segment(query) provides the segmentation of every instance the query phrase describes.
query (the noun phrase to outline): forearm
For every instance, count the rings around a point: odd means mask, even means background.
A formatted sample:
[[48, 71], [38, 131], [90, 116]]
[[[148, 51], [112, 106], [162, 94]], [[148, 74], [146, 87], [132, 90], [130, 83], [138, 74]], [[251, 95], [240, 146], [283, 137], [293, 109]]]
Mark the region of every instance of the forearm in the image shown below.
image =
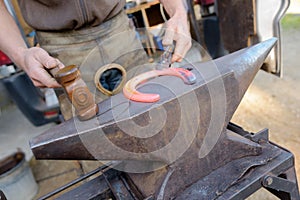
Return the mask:
[[42, 48], [36, 47], [27, 48], [26, 44], [23, 38], [17, 25], [12, 17], [6, 8], [3, 0], [0, 0], [0, 26], [1, 24], [0, 33], [0, 50], [4, 52], [15, 64], [26, 72], [32, 80], [34, 85], [40, 87], [61, 87], [50, 75], [44, 68], [50, 69], [56, 67], [61, 68], [65, 66], [58, 60], [52, 57], [44, 50]]
[[171, 17], [173, 17], [175, 15], [179, 15], [186, 18], [184, 19], [187, 19], [187, 10], [186, 1], [184, 0], [160, 0], [160, 1], [163, 5], [166, 11], [169, 15]]
[[10, 14], [6, 8], [4, 3], [3, 0], [0, 0], [0, 23], [2, 28], [0, 30], [0, 50], [10, 57], [10, 59], [14, 62], [20, 67], [22, 68], [24, 65], [24, 61], [22, 60], [22, 56], [20, 56], [21, 52], [22, 51], [27, 48], [25, 43], [22, 37], [18, 27], [15, 22], [13, 18]]
[[176, 43], [174, 52], [172, 58], [172, 62], [181, 62], [183, 58], [184, 57], [191, 46], [191, 38], [190, 34], [189, 27], [187, 12], [186, 0], [160, 0], [168, 14], [169, 14], [170, 18], [166, 23], [166, 28], [164, 37], [162, 42], [164, 46], [168, 45], [172, 45], [175, 40], [175, 44]]

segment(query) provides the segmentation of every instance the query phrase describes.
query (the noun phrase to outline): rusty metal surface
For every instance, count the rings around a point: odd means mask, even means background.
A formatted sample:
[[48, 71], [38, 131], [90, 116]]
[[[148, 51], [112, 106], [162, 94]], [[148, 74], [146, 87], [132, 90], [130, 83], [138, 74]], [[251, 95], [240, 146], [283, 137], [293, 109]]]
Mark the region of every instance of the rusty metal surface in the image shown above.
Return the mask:
[[[215, 170], [206, 176], [189, 186], [173, 199], [204, 199], [233, 200], [238, 200], [246, 198], [261, 188], [264, 187], [279, 198], [300, 200], [294, 165], [294, 158], [291, 153], [275, 144], [269, 143], [265, 136], [260, 134], [268, 134], [268, 130], [264, 130], [251, 135], [259, 135], [253, 138], [256, 142], [259, 137], [259, 142], [262, 147], [262, 154], [255, 156], [250, 156], [231, 161], [227, 164]], [[71, 190], [60, 196], [56, 199], [96, 199], [94, 198], [106, 199], [110, 198], [117, 199], [145, 199], [129, 181], [125, 174], [112, 170], [108, 170], [109, 173], [103, 176], [103, 174], [92, 180]], [[244, 137], [251, 133], [245, 131], [240, 127], [236, 127], [235, 133]], [[163, 199], [163, 194], [160, 194], [155, 198], [154, 196], [146, 199]], [[173, 170], [167, 172], [172, 175]], [[271, 176], [272, 180], [269, 180]], [[276, 180], [280, 180], [278, 183]]]
[[[215, 199], [220, 200], [238, 200], [246, 198], [258, 190], [263, 187], [262, 181], [263, 181], [265, 177], [271, 174], [277, 177], [285, 177], [287, 181], [293, 182], [293, 185], [286, 191], [282, 191], [282, 189], [286, 188], [285, 185], [278, 185], [275, 192], [273, 191], [269, 191], [281, 199], [293, 199], [298, 200], [300, 199], [299, 194], [297, 179], [295, 172], [294, 163], [294, 157], [292, 153], [280, 147], [275, 144], [270, 143], [269, 146], [277, 147], [279, 155], [274, 158], [269, 160], [267, 164], [250, 169], [247, 173], [219, 197]], [[268, 190], [265, 186], [264, 188]]]
[[216, 199], [220, 197], [232, 186], [239, 183], [244, 177], [248, 177], [247, 173], [251, 173], [251, 169], [253, 169], [257, 167], [266, 165], [279, 156], [283, 152], [279, 148], [268, 143], [264, 143], [266, 144], [262, 144], [262, 154], [258, 156], [251, 156], [238, 159], [230, 162], [224, 166], [214, 171], [208, 175], [204, 177], [186, 189], [180, 194], [175, 198], [179, 200], [184, 199], [212, 199], [210, 200]]
[[[79, 159], [122, 160], [124, 165], [120, 165], [118, 169], [128, 172], [128, 177], [144, 197], [154, 196], [158, 199], [166, 199], [174, 197], [187, 187], [208, 174], [233, 160], [249, 156], [259, 155], [262, 151], [261, 145], [244, 138], [226, 129], [228, 123], [255, 75], [261, 66], [264, 60], [275, 43], [277, 39], [271, 39], [262, 43], [209, 62], [198, 63], [188, 66], [197, 77], [197, 82], [193, 85], [184, 85], [180, 81], [171, 77], [160, 77], [149, 82], [139, 89], [144, 92], [153, 92], [161, 95], [160, 101], [154, 104], [146, 104], [127, 101], [121, 93], [99, 104], [100, 112], [97, 118], [83, 122], [75, 118], [55, 127], [32, 139], [30, 143], [33, 153], [37, 159]], [[156, 128], [151, 126], [154, 120], [160, 120], [161, 116], [157, 114], [152, 117], [151, 112], [159, 113], [163, 108], [167, 119], [157, 134], [149, 135]], [[145, 128], [147, 135], [137, 135], [144, 129], [135, 129], [133, 122]]]
[[[161, 99], [158, 103], [152, 104], [147, 104], [131, 102], [124, 98], [123, 94], [119, 94], [105, 101], [98, 104], [99, 109], [99, 113], [96, 120], [90, 120], [81, 122], [76, 117], [50, 129], [42, 134], [34, 138], [30, 141], [30, 145], [33, 152], [37, 159], [124, 159], [123, 155], [119, 155], [119, 152], [107, 152], [103, 146], [94, 143], [100, 142], [102, 138], [92, 137], [98, 135], [100, 131], [104, 132], [106, 137], [110, 139], [113, 143], [131, 152], [150, 152], [154, 149], [164, 146], [174, 137], [173, 133], [177, 131], [179, 118], [186, 118], [185, 122], [187, 123], [186, 129], [192, 128], [194, 123], [199, 123], [193, 121], [193, 110], [187, 110], [180, 112], [179, 100], [183, 99], [196, 95], [202, 115], [201, 117], [199, 135], [203, 134], [207, 128], [211, 115], [211, 102], [208, 85], [221, 80], [224, 85], [226, 100], [226, 119], [224, 126], [228, 123], [237, 107], [243, 95], [247, 89], [268, 53], [276, 41], [274, 38], [270, 40], [212, 61], [201, 63], [195, 63], [193, 72], [197, 78], [197, 82], [193, 85], [187, 85], [183, 84], [178, 80], [171, 77], [160, 77], [152, 81], [152, 83], [157, 83], [157, 87], [153, 87], [150, 82], [144, 86], [141, 90], [155, 92], [161, 94]], [[137, 124], [150, 124], [149, 111], [162, 108], [166, 109], [168, 120], [160, 133], [147, 139], [132, 137], [128, 134], [122, 132], [118, 126], [127, 124], [132, 125], [130, 122], [133, 118]], [[176, 98], [168, 91], [158, 85], [163, 85], [168, 84], [173, 86], [173, 92], [179, 90]], [[149, 160], [157, 158], [154, 154], [153, 157], [144, 157], [132, 158], [140, 160], [144, 159]], [[83, 140], [89, 140], [90, 137], [90, 142], [89, 150], [86, 150]], [[209, 70], [215, 65], [218, 69], [217, 74]], [[97, 155], [90, 155], [94, 147]], [[126, 115], [126, 110], [130, 110], [130, 116]], [[164, 138], [158, 143], [155, 141]]]
[[[234, 134], [229, 131], [225, 134], [221, 136], [225, 138], [221, 138], [219, 143], [215, 147], [205, 158], [199, 159], [198, 152], [193, 144], [189, 150], [174, 163], [165, 168], [152, 173], [142, 174], [132, 173], [127, 174], [132, 180], [134, 184], [138, 187], [145, 198], [154, 194], [155, 198], [162, 195], [162, 199], [171, 199], [175, 197], [180, 193], [188, 186], [220, 167], [233, 160], [245, 157], [259, 155], [262, 151], [261, 146]], [[165, 185], [162, 183], [168, 178]], [[173, 172], [169, 175], [167, 174]]]

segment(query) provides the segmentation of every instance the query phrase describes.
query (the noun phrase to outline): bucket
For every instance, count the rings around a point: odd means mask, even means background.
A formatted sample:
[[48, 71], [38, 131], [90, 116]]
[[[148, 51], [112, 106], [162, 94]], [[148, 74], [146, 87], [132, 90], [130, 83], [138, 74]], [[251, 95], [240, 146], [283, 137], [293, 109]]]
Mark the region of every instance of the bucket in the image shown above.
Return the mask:
[[0, 191], [1, 189], [8, 200], [29, 200], [34, 198], [38, 191], [38, 186], [34, 178], [31, 170], [28, 163], [25, 159], [25, 154], [22, 152], [17, 152], [1, 160], [0, 161]]

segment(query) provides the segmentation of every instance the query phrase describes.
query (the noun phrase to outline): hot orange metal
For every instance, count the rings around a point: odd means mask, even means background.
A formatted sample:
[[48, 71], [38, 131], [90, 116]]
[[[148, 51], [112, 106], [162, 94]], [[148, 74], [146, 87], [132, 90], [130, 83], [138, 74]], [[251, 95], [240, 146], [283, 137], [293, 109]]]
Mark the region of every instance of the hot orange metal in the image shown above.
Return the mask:
[[123, 93], [125, 97], [133, 101], [142, 102], [148, 103], [157, 102], [160, 98], [159, 94], [155, 94], [143, 93], [137, 91], [137, 86], [142, 83], [152, 78], [154, 78], [160, 76], [175, 76], [181, 78], [184, 82], [186, 84], [193, 84], [196, 82], [196, 78], [194, 74], [190, 71], [182, 68], [165, 68], [161, 70], [154, 70], [143, 73], [133, 78], [126, 83], [123, 89]]

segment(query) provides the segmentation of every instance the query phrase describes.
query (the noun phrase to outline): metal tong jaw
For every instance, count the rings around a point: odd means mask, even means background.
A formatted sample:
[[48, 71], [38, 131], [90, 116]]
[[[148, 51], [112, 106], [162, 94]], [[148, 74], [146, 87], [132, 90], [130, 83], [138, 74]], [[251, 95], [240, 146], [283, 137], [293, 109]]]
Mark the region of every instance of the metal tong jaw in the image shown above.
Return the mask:
[[158, 70], [162, 70], [162, 69], [171, 67], [172, 62], [171, 62], [173, 50], [174, 50], [174, 45], [172, 44], [167, 46], [166, 46], [164, 50], [164, 52], [161, 56], [159, 63], [156, 68]]

